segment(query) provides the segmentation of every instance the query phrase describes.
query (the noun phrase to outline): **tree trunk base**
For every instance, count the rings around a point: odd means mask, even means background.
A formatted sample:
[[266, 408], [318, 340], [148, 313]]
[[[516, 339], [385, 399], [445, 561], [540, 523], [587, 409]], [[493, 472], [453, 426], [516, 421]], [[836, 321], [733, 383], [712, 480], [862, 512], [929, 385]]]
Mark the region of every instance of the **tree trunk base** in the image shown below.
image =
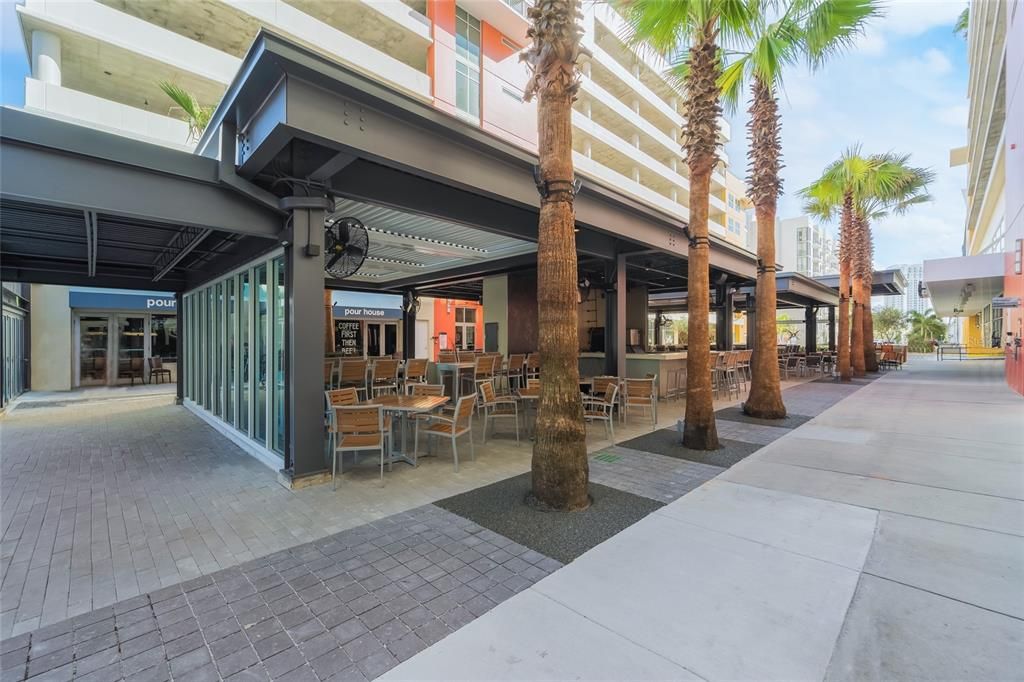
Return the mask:
[[720, 445], [717, 434], [717, 430], [713, 422], [710, 429], [706, 427], [697, 425], [692, 425], [688, 422], [684, 422], [683, 443], [684, 447], [694, 450], [698, 450], [711, 451], [720, 449]]
[[565, 508], [555, 507], [545, 502], [539, 498], [531, 490], [524, 499], [524, 504], [534, 510], [544, 513], [567, 513], [583, 511], [590, 508], [593, 502], [593, 497], [587, 494], [585, 503], [570, 507]]
[[741, 404], [742, 411], [745, 415], [756, 418], [779, 420], [784, 419], [787, 415], [787, 410], [780, 400], [777, 405], [752, 405], [749, 401]]

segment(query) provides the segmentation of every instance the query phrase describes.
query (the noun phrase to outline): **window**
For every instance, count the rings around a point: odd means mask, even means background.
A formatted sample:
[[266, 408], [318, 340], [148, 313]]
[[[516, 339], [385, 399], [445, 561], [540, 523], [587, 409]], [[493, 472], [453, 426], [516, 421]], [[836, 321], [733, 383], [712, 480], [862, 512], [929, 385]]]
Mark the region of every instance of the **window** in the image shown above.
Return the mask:
[[458, 109], [474, 117], [480, 116], [480, 22], [461, 7], [456, 7], [456, 105]]
[[455, 343], [456, 349], [467, 350], [475, 349], [476, 315], [476, 308], [456, 308]]

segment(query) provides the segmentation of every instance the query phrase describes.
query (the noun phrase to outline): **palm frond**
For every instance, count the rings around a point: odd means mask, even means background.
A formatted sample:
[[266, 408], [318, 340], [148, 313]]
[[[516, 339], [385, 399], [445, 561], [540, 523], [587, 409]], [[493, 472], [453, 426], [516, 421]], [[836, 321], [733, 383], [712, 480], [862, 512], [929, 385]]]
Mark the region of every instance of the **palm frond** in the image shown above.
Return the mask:
[[181, 109], [186, 116], [189, 126], [189, 139], [198, 139], [209, 123], [215, 109], [211, 106], [204, 106], [200, 104], [194, 95], [178, 85], [167, 81], [162, 81], [157, 84], [170, 100]]
[[965, 39], [967, 38], [969, 30], [969, 6], [964, 8], [954, 25], [953, 32]]

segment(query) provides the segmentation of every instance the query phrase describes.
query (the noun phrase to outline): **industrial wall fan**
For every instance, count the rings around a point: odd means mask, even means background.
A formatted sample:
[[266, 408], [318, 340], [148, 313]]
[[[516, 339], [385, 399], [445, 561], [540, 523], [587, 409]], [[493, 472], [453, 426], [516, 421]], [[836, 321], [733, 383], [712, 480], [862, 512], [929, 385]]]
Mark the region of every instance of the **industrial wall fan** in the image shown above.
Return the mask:
[[367, 229], [359, 220], [353, 217], [347, 217], [338, 219], [328, 220], [325, 224], [325, 271], [331, 276], [338, 279], [342, 279], [352, 276], [362, 267], [367, 255], [369, 242]]

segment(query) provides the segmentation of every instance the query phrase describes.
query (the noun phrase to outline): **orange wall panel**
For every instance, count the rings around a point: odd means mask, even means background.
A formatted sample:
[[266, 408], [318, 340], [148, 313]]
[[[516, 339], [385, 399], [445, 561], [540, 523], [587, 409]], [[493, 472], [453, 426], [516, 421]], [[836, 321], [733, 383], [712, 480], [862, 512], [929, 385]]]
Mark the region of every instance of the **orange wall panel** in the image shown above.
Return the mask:
[[448, 350], [453, 349], [456, 337], [456, 308], [472, 308], [476, 310], [475, 337], [475, 348], [483, 349], [483, 306], [477, 302], [452, 299], [434, 299], [434, 354], [440, 350], [439, 338], [442, 333], [446, 333], [448, 340]]

